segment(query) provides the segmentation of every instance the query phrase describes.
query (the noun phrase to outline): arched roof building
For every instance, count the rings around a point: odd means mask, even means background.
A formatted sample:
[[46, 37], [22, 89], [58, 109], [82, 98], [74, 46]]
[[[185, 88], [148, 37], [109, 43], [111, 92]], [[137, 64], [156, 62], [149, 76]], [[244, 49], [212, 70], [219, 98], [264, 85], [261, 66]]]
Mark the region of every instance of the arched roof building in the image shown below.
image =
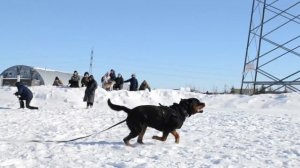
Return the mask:
[[66, 73], [53, 70], [51, 70], [39, 68], [23, 65], [17, 65], [9, 68], [5, 70], [1, 73], [1, 78], [3, 78], [2, 85], [5, 85], [12, 86], [17, 80], [19, 74], [20, 80], [23, 84], [30, 86], [47, 85], [52, 85], [56, 76], [62, 81], [64, 85], [67, 85], [72, 75], [72, 73]]

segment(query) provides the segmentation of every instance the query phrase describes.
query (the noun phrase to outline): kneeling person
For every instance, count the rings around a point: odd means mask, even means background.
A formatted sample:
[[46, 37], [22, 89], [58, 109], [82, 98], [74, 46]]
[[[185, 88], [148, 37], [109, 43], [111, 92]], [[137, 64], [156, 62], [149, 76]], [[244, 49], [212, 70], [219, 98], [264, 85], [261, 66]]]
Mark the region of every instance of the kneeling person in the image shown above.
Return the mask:
[[19, 82], [16, 82], [15, 86], [16, 86], [18, 90], [15, 94], [17, 96], [18, 96], [20, 104], [20, 108], [24, 108], [24, 101], [25, 99], [26, 107], [26, 108], [31, 109], [38, 109], [38, 107], [36, 107], [30, 106], [30, 103], [33, 97], [33, 95], [31, 91], [25, 86]]

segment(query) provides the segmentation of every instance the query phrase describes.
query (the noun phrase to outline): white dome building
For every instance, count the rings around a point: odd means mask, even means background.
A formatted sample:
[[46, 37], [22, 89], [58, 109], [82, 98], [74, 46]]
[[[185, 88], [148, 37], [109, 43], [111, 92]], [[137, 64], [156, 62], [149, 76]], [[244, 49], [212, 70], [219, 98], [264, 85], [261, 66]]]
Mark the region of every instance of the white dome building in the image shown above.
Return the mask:
[[70, 79], [73, 74], [71, 73], [66, 73], [53, 70], [39, 68], [23, 65], [17, 65], [9, 68], [3, 71], [0, 76], [0, 86], [13, 86], [16, 81], [17, 83], [18, 77], [20, 81], [20, 82], [28, 86], [48, 85], [52, 85], [56, 76], [62, 81], [64, 85], [67, 85]]

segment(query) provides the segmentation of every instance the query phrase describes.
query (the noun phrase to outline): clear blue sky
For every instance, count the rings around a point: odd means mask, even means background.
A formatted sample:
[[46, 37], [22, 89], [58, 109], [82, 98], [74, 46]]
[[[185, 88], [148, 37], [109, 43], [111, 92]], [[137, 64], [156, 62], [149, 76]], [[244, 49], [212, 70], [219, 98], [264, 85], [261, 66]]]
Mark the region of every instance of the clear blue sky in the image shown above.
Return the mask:
[[188, 86], [196, 87], [202, 91], [215, 89], [224, 90], [224, 85], [240, 87], [241, 77], [247, 39], [252, 0], [231, 0], [227, 1], [219, 0], [212, 1], [190, 0], [87, 0], [82, 1], [66, 0], [1, 0], [0, 5], [0, 18], [1, 22], [0, 41], [0, 72], [11, 66], [20, 64], [70, 72], [77, 70], [81, 74], [89, 70], [90, 52], [92, 47], [94, 51], [94, 58], [93, 73], [98, 81], [104, 73], [112, 68], [123, 75], [125, 79], [129, 78], [131, 73], [136, 73], [139, 82], [146, 79], [153, 88], [176, 88]]

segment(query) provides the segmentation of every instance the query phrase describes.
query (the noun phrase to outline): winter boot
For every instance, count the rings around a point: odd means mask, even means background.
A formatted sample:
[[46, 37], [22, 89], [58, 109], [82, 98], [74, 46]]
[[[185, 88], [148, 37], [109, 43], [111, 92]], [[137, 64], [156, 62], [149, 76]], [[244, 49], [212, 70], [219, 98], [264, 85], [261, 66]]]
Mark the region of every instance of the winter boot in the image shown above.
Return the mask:
[[20, 106], [20, 108], [25, 108], [23, 100], [19, 100]]

